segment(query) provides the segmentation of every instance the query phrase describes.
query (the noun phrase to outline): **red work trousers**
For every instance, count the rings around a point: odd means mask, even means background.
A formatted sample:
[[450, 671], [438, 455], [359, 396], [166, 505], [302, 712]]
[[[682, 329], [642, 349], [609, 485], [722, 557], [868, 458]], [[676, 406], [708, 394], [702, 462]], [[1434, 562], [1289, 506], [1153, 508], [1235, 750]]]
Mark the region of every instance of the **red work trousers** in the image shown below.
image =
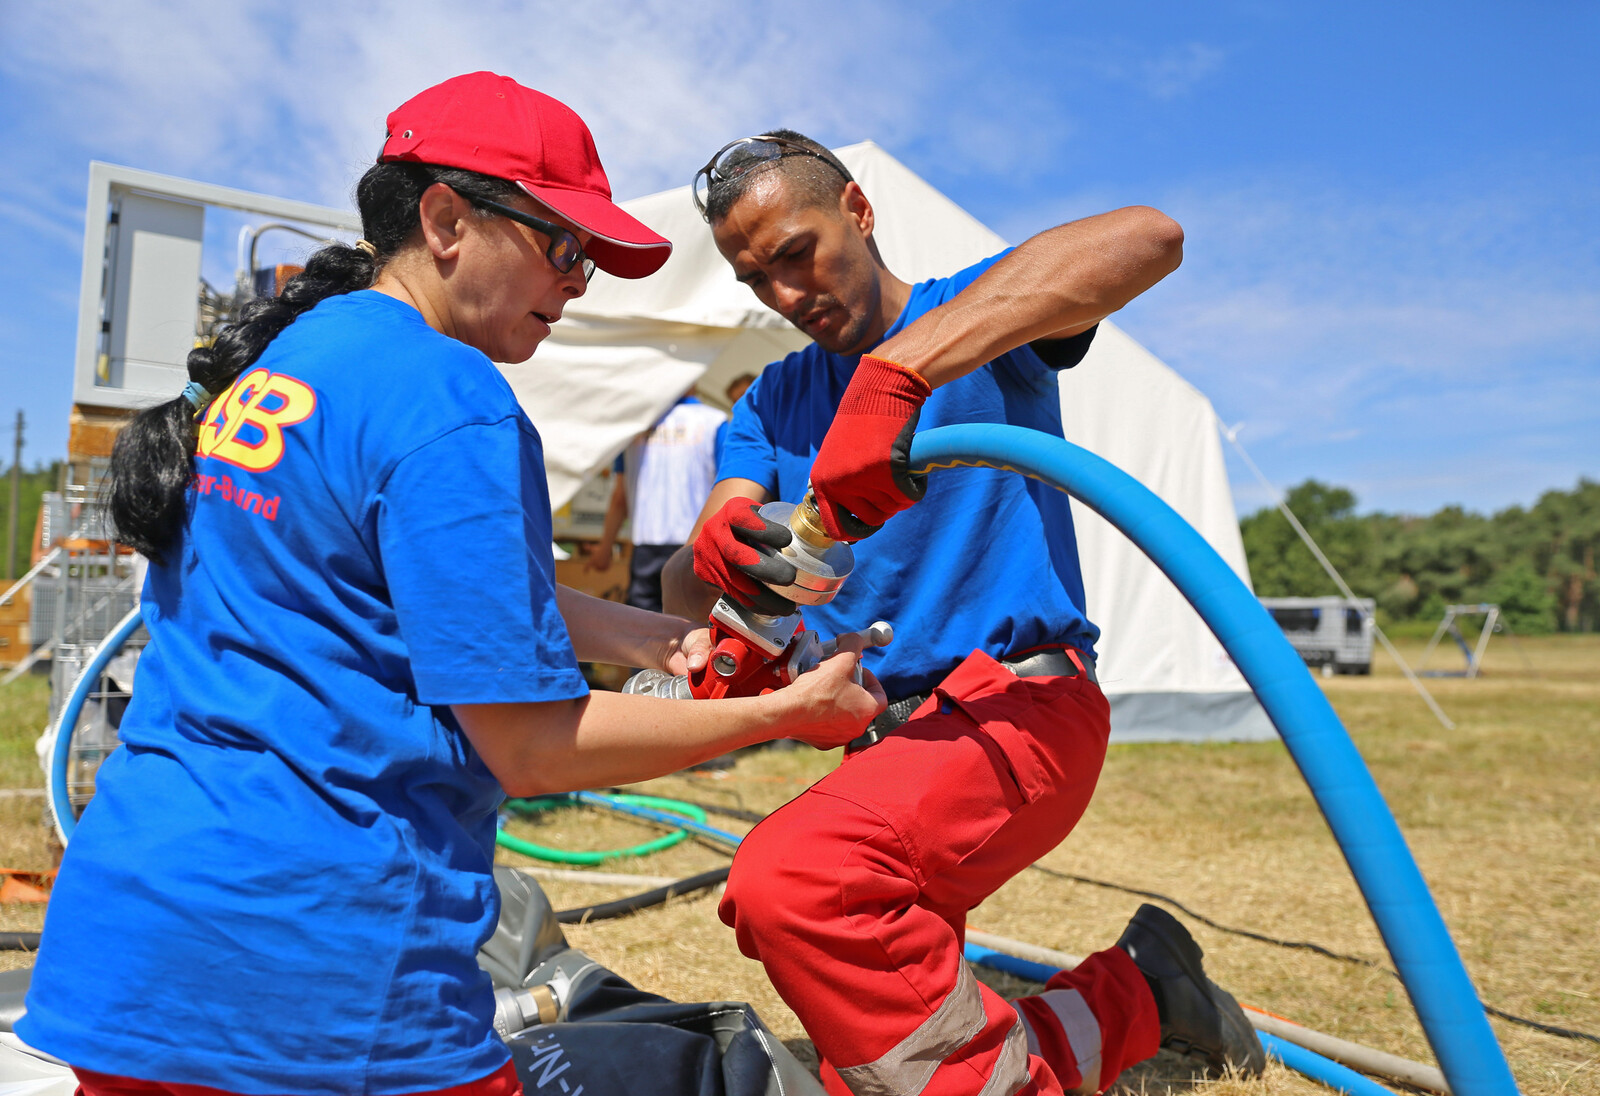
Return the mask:
[[1157, 1051], [1160, 1027], [1152, 994], [1131, 959], [1113, 947], [1052, 980], [1047, 993], [1012, 1005], [974, 980], [961, 955], [967, 913], [1014, 875], [1059, 844], [1086, 810], [1104, 761], [1110, 709], [1098, 686], [1083, 676], [1019, 678], [989, 656], [974, 651], [896, 733], [850, 756], [832, 773], [757, 826], [739, 848], [719, 914], [735, 931], [743, 954], [762, 961], [775, 987], [801, 1020], [824, 1060], [824, 1082], [835, 1096], [957, 1096], [1104, 1090], [1122, 1070]]
[[[76, 1096], [235, 1096], [227, 1090], [198, 1085], [141, 1080], [75, 1068], [79, 1085]], [[498, 1070], [477, 1080], [441, 1089], [416, 1093], [411, 1096], [523, 1096], [523, 1088], [512, 1063], [508, 1062]]]

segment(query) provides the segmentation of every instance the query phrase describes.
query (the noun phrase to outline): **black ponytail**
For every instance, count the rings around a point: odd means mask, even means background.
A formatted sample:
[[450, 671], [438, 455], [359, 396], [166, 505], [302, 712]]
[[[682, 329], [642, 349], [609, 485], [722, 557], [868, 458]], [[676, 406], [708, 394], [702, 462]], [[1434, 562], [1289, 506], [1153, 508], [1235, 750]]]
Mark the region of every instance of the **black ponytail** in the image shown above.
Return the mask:
[[[503, 201], [521, 192], [510, 182], [472, 172], [423, 164], [391, 162], [374, 165], [360, 180], [355, 191], [365, 237], [375, 252], [335, 243], [313, 253], [303, 272], [289, 279], [279, 297], [255, 299], [241, 309], [238, 321], [222, 329], [210, 346], [193, 349], [186, 361], [189, 379], [215, 398], [253, 365], [273, 339], [298, 316], [329, 297], [371, 287], [382, 267], [418, 233], [421, 194], [439, 181], [467, 197]], [[117, 436], [111, 458], [107, 497], [116, 539], [159, 563], [182, 533], [197, 437], [196, 418], [201, 412], [184, 395], [136, 414]]]

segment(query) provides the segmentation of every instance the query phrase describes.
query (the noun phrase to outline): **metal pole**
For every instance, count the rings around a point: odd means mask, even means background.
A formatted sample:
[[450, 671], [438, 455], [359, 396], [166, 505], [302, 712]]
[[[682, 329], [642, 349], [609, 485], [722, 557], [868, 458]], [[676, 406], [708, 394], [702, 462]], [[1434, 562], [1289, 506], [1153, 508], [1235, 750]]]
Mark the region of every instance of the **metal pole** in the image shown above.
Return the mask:
[[1440, 639], [1453, 624], [1455, 616], [1455, 607], [1447, 607], [1445, 616], [1430, 638], [1425, 647], [1418, 665], [1419, 670], [1426, 666]]
[[1491, 635], [1494, 631], [1500, 615], [1499, 605], [1490, 605], [1471, 662], [1469, 677], [1476, 678], [1481, 671], [1481, 662]]
[[6, 554], [6, 578], [9, 580], [15, 577], [16, 571], [15, 555], [19, 523], [21, 461], [24, 443], [24, 431], [25, 421], [24, 412], [18, 409], [16, 419], [13, 462], [10, 473], [10, 497], [8, 531]]

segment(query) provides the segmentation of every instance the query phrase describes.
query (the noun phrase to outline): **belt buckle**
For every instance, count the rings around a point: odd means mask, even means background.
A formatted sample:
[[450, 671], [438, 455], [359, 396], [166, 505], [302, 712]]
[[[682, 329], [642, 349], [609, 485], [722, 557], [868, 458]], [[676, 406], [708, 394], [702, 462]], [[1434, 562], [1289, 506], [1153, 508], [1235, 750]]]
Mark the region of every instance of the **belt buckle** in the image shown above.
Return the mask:
[[845, 751], [847, 756], [865, 749], [878, 743], [884, 737], [884, 733], [874, 729], [870, 726], [859, 736], [846, 744]]

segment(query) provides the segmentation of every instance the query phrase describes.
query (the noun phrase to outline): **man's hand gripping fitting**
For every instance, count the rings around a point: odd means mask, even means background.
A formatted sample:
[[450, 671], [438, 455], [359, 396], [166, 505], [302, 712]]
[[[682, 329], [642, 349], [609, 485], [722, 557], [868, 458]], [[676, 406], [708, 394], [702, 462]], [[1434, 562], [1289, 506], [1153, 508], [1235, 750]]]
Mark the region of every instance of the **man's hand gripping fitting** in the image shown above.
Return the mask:
[[902, 365], [863, 354], [813, 464], [811, 480], [825, 532], [835, 540], [856, 541], [877, 531], [890, 517], [921, 500], [926, 491], [926, 475], [909, 471], [909, 451], [922, 406], [932, 389], [923, 377]]
[[703, 581], [718, 588], [743, 605], [769, 615], [784, 616], [796, 611], [795, 603], [775, 592], [768, 584], [785, 587], [796, 580], [796, 566], [776, 553], [791, 543], [793, 534], [788, 527], [760, 516], [758, 503], [746, 497], [734, 497], [705, 522], [693, 548], [694, 574]]

